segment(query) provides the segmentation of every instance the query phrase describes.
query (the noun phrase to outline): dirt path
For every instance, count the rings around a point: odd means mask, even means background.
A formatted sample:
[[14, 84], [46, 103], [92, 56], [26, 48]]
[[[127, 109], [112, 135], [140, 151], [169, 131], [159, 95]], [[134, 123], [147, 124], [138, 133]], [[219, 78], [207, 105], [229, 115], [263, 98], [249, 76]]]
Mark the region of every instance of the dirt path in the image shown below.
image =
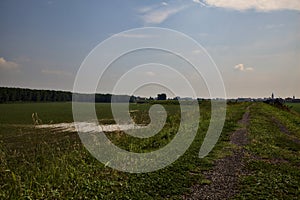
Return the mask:
[[277, 126], [280, 130], [281, 132], [287, 135], [291, 138], [292, 137], [292, 141], [298, 144], [300, 144], [300, 140], [294, 137], [293, 138], [293, 134], [289, 131], [287, 127], [282, 124], [279, 120], [274, 117], [272, 117], [272, 121], [273, 121], [276, 126], [277, 124]]
[[241, 175], [247, 174], [244, 168], [245, 163], [243, 162], [243, 158], [246, 151], [242, 148], [248, 143], [247, 138], [247, 130], [246, 128], [249, 123], [249, 109], [248, 107], [245, 113], [239, 123], [243, 127], [233, 132], [230, 138], [230, 142], [240, 147], [232, 150], [232, 155], [223, 158], [215, 161], [215, 165], [212, 170], [203, 173], [206, 178], [212, 182], [206, 185], [195, 185], [191, 188], [192, 192], [189, 196], [185, 196], [184, 199], [228, 199], [234, 196], [238, 191], [238, 180]]

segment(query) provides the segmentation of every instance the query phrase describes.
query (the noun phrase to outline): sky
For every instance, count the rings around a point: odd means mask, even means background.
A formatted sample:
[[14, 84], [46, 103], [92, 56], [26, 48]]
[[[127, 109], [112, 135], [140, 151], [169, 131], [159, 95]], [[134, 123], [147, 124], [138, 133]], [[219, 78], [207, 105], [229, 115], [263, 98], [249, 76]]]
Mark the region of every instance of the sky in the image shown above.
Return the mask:
[[[299, 80], [300, 70], [300, 0], [259, 0], [255, 1], [233, 0], [173, 0], [168, 1], [146, 0], [136, 0], [84, 1], [74, 0], [56, 1], [30, 0], [26, 1], [2, 0], [0, 4], [0, 86], [42, 89], [51, 89], [72, 91], [76, 74], [84, 60], [97, 45], [114, 35], [130, 29], [146, 27], [160, 27], [174, 30], [184, 33], [203, 46], [216, 64], [223, 79], [228, 98], [245, 97], [270, 97], [272, 92], [277, 97], [295, 96], [300, 98]], [[181, 88], [171, 80], [177, 79], [175, 74], [172, 78], [163, 66], [158, 65], [150, 67], [146, 65], [146, 73], [133, 76], [142, 79], [153, 77], [157, 79], [169, 79], [173, 87]], [[123, 66], [133, 64], [133, 60], [150, 54], [155, 56], [158, 52], [152, 52], [144, 51], [143, 56], [135, 55], [115, 63], [111, 70], [111, 74], [117, 74], [125, 71]], [[148, 86], [135, 93], [144, 96], [152, 96], [161, 91], [167, 93], [171, 97], [173, 92]], [[200, 84], [198, 97], [207, 96], [202, 82]], [[187, 90], [183, 87], [180, 91], [172, 96], [189, 96], [183, 92]], [[145, 39], [143, 35], [136, 34], [129, 37], [141, 40]], [[179, 67], [184, 68], [189, 80], [189, 67], [183, 64]], [[181, 62], [172, 57], [174, 65]], [[110, 84], [109, 74], [104, 84]], [[144, 61], [151, 62], [146, 57]]]

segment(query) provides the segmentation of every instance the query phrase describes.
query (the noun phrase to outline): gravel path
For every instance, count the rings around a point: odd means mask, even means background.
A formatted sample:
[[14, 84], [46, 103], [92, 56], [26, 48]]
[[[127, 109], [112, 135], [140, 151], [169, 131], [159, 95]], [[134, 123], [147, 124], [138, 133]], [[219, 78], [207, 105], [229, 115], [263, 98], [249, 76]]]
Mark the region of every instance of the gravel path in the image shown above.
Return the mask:
[[246, 151], [242, 147], [248, 143], [247, 138], [247, 130], [246, 128], [249, 123], [249, 109], [248, 107], [245, 113], [239, 123], [243, 127], [233, 132], [230, 138], [230, 142], [240, 147], [232, 150], [232, 155], [223, 158], [215, 161], [213, 169], [204, 173], [206, 178], [212, 182], [206, 185], [196, 185], [192, 186], [191, 190], [192, 190], [191, 194], [182, 198], [185, 199], [215, 199], [213, 200], [222, 199], [228, 199], [234, 196], [238, 191], [238, 181], [240, 176], [247, 174], [244, 168], [245, 162], [244, 164], [243, 158]]

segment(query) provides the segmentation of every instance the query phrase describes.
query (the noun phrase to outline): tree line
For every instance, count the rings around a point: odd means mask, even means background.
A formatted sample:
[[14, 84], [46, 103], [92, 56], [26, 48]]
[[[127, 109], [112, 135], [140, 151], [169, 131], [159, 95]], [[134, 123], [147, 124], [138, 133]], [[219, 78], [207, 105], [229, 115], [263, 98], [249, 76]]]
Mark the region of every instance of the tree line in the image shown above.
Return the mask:
[[77, 93], [73, 95], [71, 92], [66, 91], [44, 90], [30, 89], [20, 88], [16, 88], [0, 87], [0, 103], [17, 102], [67, 102], [72, 100], [82, 102], [112, 102], [110, 101], [117, 102], [135, 102], [136, 97], [132, 96], [124, 95], [100, 94], [81, 94]]

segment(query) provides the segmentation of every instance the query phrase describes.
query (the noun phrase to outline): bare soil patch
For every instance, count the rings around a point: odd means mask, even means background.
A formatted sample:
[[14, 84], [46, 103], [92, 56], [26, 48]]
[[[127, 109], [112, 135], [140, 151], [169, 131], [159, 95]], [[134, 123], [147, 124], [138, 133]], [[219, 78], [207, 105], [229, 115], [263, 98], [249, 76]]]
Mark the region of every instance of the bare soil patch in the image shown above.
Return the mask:
[[291, 132], [289, 131], [287, 127], [282, 124], [279, 120], [274, 117], [272, 117], [272, 121], [273, 121], [275, 125], [277, 125], [281, 132], [291, 137], [292, 137], [291, 140], [296, 143], [299, 144], [300, 144], [300, 140], [294, 137], [293, 136]]
[[228, 199], [234, 196], [238, 191], [238, 181], [240, 176], [248, 174], [245, 168], [245, 164], [243, 159], [246, 151], [242, 148], [248, 143], [247, 134], [247, 126], [249, 123], [249, 108], [248, 108], [239, 123], [242, 127], [232, 133], [230, 138], [230, 142], [238, 146], [238, 148], [232, 150], [232, 154], [216, 161], [215, 161], [213, 169], [204, 173], [206, 178], [212, 182], [210, 184], [202, 185], [195, 185], [191, 187], [192, 192], [189, 196], [184, 196], [184, 199]]

